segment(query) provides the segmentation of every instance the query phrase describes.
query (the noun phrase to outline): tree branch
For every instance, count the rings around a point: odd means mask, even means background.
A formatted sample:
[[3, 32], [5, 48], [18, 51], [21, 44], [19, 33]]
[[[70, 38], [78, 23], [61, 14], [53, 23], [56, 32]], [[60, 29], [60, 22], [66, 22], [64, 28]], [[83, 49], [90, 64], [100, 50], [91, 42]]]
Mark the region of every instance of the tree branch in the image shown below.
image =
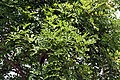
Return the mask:
[[17, 74], [19, 74], [22, 78], [22, 80], [26, 80], [26, 76], [23, 72], [20, 66], [19, 67], [19, 63], [16, 62], [9, 59], [5, 57], [4, 56], [4, 60], [9, 64], [16, 70]]

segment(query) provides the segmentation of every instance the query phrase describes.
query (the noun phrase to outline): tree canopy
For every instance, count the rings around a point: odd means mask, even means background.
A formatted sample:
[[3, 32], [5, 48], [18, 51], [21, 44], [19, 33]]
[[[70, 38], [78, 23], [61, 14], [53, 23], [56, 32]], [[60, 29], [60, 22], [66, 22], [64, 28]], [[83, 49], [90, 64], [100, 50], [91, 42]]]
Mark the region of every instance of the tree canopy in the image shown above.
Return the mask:
[[119, 27], [120, 19], [116, 19], [115, 11], [119, 10], [120, 6], [119, 4], [119, 0], [62, 0], [1, 0], [0, 3], [0, 79], [5, 80], [5, 79], [12, 80], [120, 80], [120, 62], [119, 58], [120, 54], [120, 25]]

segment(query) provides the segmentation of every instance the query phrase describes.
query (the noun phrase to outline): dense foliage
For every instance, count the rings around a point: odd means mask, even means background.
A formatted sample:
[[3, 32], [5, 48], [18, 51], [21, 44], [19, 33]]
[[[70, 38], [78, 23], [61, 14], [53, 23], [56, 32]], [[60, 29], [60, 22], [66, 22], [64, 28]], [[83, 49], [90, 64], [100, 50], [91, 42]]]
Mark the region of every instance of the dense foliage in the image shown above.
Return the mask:
[[[0, 3], [0, 79], [4, 80], [6, 78], [9, 80], [67, 80], [120, 80], [120, 63], [119, 59], [120, 53], [119, 54], [120, 46], [120, 25], [119, 27], [120, 20], [115, 18], [114, 12], [119, 9], [120, 6], [117, 0], [111, 1], [113, 0], [55, 0], [1, 0]], [[14, 73], [11, 76], [10, 73]]]

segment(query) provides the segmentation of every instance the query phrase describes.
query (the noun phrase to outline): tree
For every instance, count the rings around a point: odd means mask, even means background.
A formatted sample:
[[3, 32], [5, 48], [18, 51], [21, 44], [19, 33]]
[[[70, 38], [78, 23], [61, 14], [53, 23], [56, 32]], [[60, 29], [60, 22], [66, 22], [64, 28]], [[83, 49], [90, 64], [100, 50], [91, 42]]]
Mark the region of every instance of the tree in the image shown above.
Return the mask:
[[[107, 79], [111, 79], [113, 80], [120, 79], [119, 70], [120, 68], [117, 61], [115, 59], [117, 52], [119, 52], [119, 35], [120, 37], [119, 28], [118, 22], [116, 25], [116, 20], [113, 14], [118, 8], [117, 2], [110, 1], [104, 0], [97, 0], [99, 1], [93, 0], [39, 0], [33, 1], [35, 0], [25, 0], [27, 1], [21, 0], [2, 0], [0, 3], [0, 26], [1, 24], [0, 33], [0, 46], [1, 44], [0, 51], [0, 78], [4, 80], [6, 78], [13, 80], [28, 80], [26, 79], [33, 80], [31, 79], [40, 80], [79, 80], [87, 80], [94, 79], [92, 80], [103, 79], [101, 80]], [[14, 72], [17, 74], [10, 75], [8, 74]]]

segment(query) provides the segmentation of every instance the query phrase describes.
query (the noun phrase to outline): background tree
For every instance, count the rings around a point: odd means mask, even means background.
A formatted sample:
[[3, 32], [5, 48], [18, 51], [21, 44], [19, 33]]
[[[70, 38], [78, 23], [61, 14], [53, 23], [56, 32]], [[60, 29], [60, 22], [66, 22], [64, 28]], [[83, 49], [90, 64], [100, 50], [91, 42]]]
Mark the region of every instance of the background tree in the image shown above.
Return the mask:
[[[120, 78], [120, 64], [118, 60], [119, 48], [120, 44], [119, 40], [120, 32], [119, 25], [119, 20], [117, 20], [113, 14], [119, 7], [119, 2], [115, 1], [101, 0], [47, 0], [35, 0], [37, 1], [31, 0], [2, 0], [0, 3], [0, 43], [0, 79], [4, 80], [6, 78], [12, 80], [28, 80], [26, 79], [33, 80], [31, 79], [40, 80], [73, 80], [71, 79], [80, 80], [91, 80], [91, 79], [95, 80], [99, 79], [104, 80], [119, 80]], [[14, 72], [13, 76], [8, 74]]]

